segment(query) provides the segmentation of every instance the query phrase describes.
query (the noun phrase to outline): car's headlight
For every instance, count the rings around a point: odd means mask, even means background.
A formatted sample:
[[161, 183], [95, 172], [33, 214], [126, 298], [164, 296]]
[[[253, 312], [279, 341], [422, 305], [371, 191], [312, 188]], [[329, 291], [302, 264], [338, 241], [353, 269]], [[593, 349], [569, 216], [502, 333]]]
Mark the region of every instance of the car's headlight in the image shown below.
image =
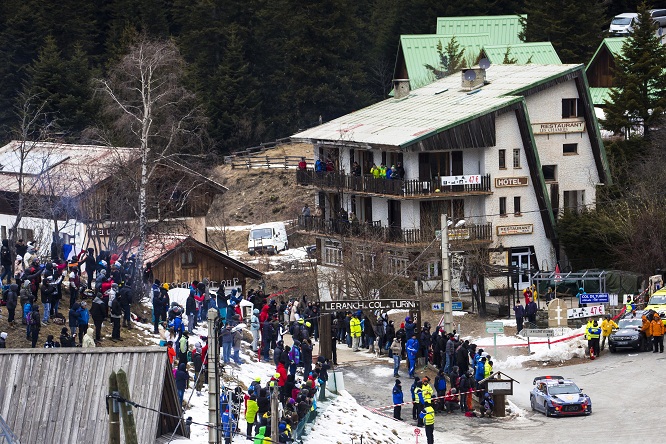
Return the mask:
[[639, 339], [639, 334], [634, 334], [636, 335], [632, 335], [631, 338], [632, 340], [636, 340]]
[[562, 404], [562, 401], [561, 401], [557, 399], [551, 399], [551, 402], [554, 404]]

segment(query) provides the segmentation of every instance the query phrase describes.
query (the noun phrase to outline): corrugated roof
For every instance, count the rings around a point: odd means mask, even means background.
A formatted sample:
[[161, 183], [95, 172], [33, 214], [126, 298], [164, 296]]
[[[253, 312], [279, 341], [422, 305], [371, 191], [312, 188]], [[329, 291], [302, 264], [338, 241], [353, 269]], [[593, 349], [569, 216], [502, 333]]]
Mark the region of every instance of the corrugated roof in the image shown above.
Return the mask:
[[604, 38], [599, 45], [587, 66], [589, 68], [593, 63], [602, 49], [603, 48], [607, 48], [611, 55], [615, 57], [622, 54], [622, 48], [624, 43], [628, 37], [610, 37], [608, 38]]
[[529, 63], [542, 64], [562, 64], [560, 59], [551, 42], [532, 42], [528, 43], [523, 43], [512, 45], [485, 45], [482, 51], [487, 58], [494, 64], [499, 64], [503, 63], [507, 49], [510, 48], [509, 57], [517, 60], [516, 64], [525, 64]]
[[610, 98], [610, 92], [611, 88], [599, 87], [589, 87], [592, 101], [593, 104], [598, 106], [600, 105], [604, 105], [606, 101]]
[[[505, 15], [503, 16], [477, 16], [455, 17], [438, 17], [437, 22], [436, 33], [443, 35], [454, 35], [459, 36], [473, 34], [489, 34], [492, 44], [501, 44], [510, 45], [521, 43], [519, 36], [523, 26], [520, 22], [521, 15]], [[527, 18], [524, 14], [522, 17]]]
[[455, 74], [436, 81], [422, 88], [412, 91], [407, 99], [389, 99], [294, 135], [295, 140], [343, 142], [347, 141], [361, 144], [405, 147], [419, 140], [485, 114], [523, 100], [519, 92], [577, 70], [582, 70], [582, 65], [493, 65], [488, 69], [486, 78], [489, 83], [471, 94], [461, 89], [461, 73]]
[[[415, 89], [429, 84], [436, 80], [434, 75], [425, 65], [427, 64], [436, 67], [440, 67], [440, 61], [437, 47], [440, 41], [444, 50], [454, 35], [441, 35], [431, 34], [429, 35], [401, 35], [400, 39], [400, 43], [407, 71], [409, 75], [411, 89]], [[465, 49], [464, 56], [467, 62], [467, 66], [472, 66], [475, 62], [483, 46], [491, 42], [489, 34], [475, 34], [473, 35], [455, 36], [461, 50]]]
[[[109, 391], [108, 381], [111, 372], [122, 369], [127, 373], [131, 399], [141, 405], [163, 411], [163, 394], [171, 401], [171, 406], [178, 406], [177, 396], [164, 349], [153, 347], [117, 348], [99, 348], [19, 349], [0, 349], [0, 414], [23, 443], [60, 443], [77, 444], [108, 443], [108, 417], [106, 407], [106, 397]], [[161, 414], [137, 407], [134, 411], [137, 425], [138, 442], [144, 444], [154, 444], [160, 429]], [[180, 409], [168, 411], [179, 416]], [[122, 432], [121, 442], [125, 442]]]
[[[24, 153], [24, 176], [29, 183], [26, 188], [29, 193], [39, 194], [40, 189], [48, 188], [50, 193], [67, 197], [74, 197], [111, 176], [112, 169], [108, 168], [110, 164], [128, 163], [139, 158], [140, 152], [138, 148], [116, 147], [70, 144], [47, 142], [25, 142], [26, 146], [21, 150], [21, 141], [14, 140], [0, 148], [0, 191], [18, 193], [18, 179], [20, 175], [20, 152]], [[198, 177], [221, 192], [227, 191], [226, 187], [172, 159], [166, 159], [164, 164], [174, 170]]]

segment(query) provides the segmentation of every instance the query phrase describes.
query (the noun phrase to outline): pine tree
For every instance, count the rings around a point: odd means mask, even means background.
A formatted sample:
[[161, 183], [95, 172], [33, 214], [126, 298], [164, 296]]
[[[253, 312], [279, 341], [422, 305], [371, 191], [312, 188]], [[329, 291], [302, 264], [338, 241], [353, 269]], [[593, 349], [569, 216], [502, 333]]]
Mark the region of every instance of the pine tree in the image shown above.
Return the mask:
[[460, 49], [460, 45], [457, 41], [456, 37], [454, 35], [447, 43], [446, 48], [443, 48], [442, 42], [440, 40], [436, 46], [440, 64], [436, 67], [428, 64], [423, 65], [431, 71], [435, 78], [439, 79], [455, 73], [462, 69], [465, 63], [465, 49]]
[[260, 106], [259, 89], [259, 82], [250, 74], [249, 64], [244, 56], [243, 43], [238, 35], [236, 27], [232, 27], [229, 34], [227, 47], [223, 57], [223, 61], [218, 67], [212, 79], [210, 94], [206, 101], [206, 111], [210, 120], [211, 136], [221, 144], [223, 149], [228, 150], [240, 149], [261, 141], [261, 127], [258, 123]]
[[516, 58], [511, 56], [511, 48], [512, 47], [508, 46], [504, 55], [503, 61], [502, 64], [514, 64], [518, 63]]
[[639, 8], [639, 18], [632, 34], [625, 42], [623, 46], [622, 54], [617, 57], [614, 75], [614, 86], [611, 90], [610, 97], [607, 103], [605, 118], [602, 122], [603, 127], [614, 132], [620, 132], [628, 129], [635, 125], [641, 126], [645, 137], [649, 137], [650, 127], [661, 120], [666, 112], [666, 57], [666, 47], [662, 45], [659, 38], [656, 34], [656, 26], [653, 22], [647, 10], [647, 6], [643, 3]]
[[564, 63], [587, 63], [594, 52], [603, 35], [603, 30], [608, 24], [605, 15], [605, 2], [601, 0], [582, 1], [578, 0], [525, 0], [525, 10], [528, 18], [522, 20], [524, 28], [520, 36], [524, 42], [550, 41]]

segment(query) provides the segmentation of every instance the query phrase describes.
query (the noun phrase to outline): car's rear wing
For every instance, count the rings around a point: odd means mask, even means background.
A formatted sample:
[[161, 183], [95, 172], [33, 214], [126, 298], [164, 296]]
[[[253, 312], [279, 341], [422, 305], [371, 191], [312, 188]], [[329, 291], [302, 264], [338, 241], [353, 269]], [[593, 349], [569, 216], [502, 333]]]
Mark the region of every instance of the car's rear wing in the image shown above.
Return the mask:
[[546, 375], [548, 376], [542, 376], [534, 378], [533, 385], [535, 385], [537, 381], [542, 380], [561, 380], [565, 379], [564, 377], [560, 376], [550, 375]]

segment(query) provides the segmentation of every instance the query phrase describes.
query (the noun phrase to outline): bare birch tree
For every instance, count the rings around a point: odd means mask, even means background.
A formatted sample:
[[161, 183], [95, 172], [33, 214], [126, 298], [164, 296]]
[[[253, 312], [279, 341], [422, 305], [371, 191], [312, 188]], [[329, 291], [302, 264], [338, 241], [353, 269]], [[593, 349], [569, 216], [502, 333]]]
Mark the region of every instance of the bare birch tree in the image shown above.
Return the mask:
[[108, 100], [106, 110], [113, 118], [114, 139], [130, 147], [140, 146], [140, 174], [138, 180], [138, 221], [139, 243], [137, 263], [142, 265], [148, 228], [148, 195], [149, 185], [159, 166], [170, 160], [180, 159], [184, 156], [195, 157], [199, 153], [203, 121], [199, 108], [195, 105], [194, 96], [181, 85], [184, 69], [184, 62], [173, 41], [152, 41], [143, 36], [129, 51], [110, 72], [107, 79], [98, 80], [99, 89]]

